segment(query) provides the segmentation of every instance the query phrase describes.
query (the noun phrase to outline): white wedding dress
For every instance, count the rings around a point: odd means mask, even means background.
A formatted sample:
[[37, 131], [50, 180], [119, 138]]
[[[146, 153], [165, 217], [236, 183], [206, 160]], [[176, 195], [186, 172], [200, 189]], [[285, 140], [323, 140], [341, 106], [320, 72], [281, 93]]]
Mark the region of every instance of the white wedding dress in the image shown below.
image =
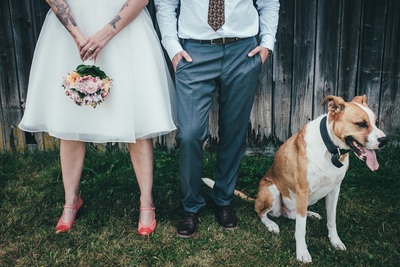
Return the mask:
[[[78, 106], [65, 94], [62, 85], [63, 77], [76, 68], [82, 62], [79, 56], [77, 46], [73, 39], [51, 10], [46, 18], [37, 43], [31, 68], [25, 112], [19, 126], [22, 130], [30, 132], [46, 132], [55, 137], [70, 140], [77, 140], [91, 142], [134, 142], [139, 138], [150, 138], [170, 132], [176, 129], [174, 87], [168, 71], [160, 44], [147, 10], [145, 8], [135, 20], [115, 36], [100, 53], [97, 58], [95, 65], [101, 68], [113, 81], [113, 85], [105, 101], [95, 108], [86, 105]], [[126, 0], [69, 0], [68, 2], [77, 24], [85, 35], [89, 36], [97, 31], [110, 22], [120, 11]]]

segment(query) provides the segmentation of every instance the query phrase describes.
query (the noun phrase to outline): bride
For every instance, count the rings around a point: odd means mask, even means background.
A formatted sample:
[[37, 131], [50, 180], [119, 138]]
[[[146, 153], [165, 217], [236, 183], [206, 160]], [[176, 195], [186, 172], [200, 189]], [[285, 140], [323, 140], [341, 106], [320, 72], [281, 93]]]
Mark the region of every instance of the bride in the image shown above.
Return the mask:
[[[77, 212], [83, 203], [79, 190], [79, 186], [85, 154], [86, 142], [127, 142], [132, 163], [140, 189], [140, 213], [137, 232], [141, 235], [150, 235], [156, 227], [155, 212], [152, 194], [153, 174], [153, 147], [151, 138], [168, 133], [176, 129], [175, 125], [174, 89], [156, 33], [146, 7], [148, 0], [46, 0], [50, 7], [37, 43], [32, 63], [28, 88], [26, 109], [19, 126], [22, 130], [30, 132], [45, 132], [60, 139], [60, 154], [63, 182], [65, 193], [65, 203], [62, 215], [56, 227], [56, 232], [66, 232], [71, 229]], [[89, 61], [102, 69], [113, 81], [111, 90], [105, 101], [95, 108], [89, 105], [78, 106], [66, 95], [62, 86], [62, 79], [78, 66]]]

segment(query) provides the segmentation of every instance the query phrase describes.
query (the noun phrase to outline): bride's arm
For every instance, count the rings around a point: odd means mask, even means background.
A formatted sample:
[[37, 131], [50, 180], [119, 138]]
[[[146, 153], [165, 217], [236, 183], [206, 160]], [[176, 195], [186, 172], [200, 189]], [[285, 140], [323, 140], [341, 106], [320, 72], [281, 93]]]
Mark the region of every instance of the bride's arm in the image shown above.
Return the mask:
[[69, 32], [75, 41], [78, 46], [79, 51], [80, 49], [80, 43], [85, 41], [85, 37], [83, 34], [75, 21], [74, 17], [67, 2], [63, 0], [46, 0], [46, 1], [56, 16], [62, 24]]
[[140, 13], [145, 7], [148, 3], [148, 0], [127, 0], [123, 6], [118, 14], [106, 25], [101, 29], [87, 39], [87, 42], [80, 47], [80, 55], [83, 60], [89, 59], [96, 59], [98, 54], [112, 38], [133, 21]]

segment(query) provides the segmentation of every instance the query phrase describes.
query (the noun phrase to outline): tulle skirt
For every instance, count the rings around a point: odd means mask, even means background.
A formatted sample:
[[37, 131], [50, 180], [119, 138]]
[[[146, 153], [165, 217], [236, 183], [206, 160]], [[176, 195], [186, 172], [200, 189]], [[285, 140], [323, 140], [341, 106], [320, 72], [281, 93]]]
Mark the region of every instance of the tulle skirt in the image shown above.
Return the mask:
[[[86, 105], [78, 106], [65, 94], [62, 85], [63, 79], [82, 62], [79, 56], [77, 46], [73, 39], [51, 10], [46, 18], [37, 43], [31, 68], [25, 111], [19, 126], [22, 130], [30, 132], [46, 132], [57, 138], [90, 142], [134, 142], [139, 138], [149, 138], [168, 133], [176, 129], [175, 116], [175, 92], [158, 38], [147, 10], [145, 8], [135, 20], [116, 35], [98, 55], [95, 65], [99, 67], [114, 81], [109, 94], [105, 100], [95, 108]], [[70, 0], [68, 3], [78, 25], [86, 36], [93, 34], [113, 19], [121, 9], [126, 0]]]

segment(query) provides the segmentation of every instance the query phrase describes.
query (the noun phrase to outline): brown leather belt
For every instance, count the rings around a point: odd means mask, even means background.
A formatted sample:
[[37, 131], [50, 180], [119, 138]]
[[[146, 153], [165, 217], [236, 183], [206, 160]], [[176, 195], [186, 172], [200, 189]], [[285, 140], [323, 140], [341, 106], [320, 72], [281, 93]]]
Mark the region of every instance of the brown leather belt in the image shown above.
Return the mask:
[[219, 38], [210, 40], [206, 40], [188, 39], [183, 40], [186, 41], [197, 42], [200, 43], [205, 44], [209, 44], [222, 45], [232, 43], [245, 39], [246, 38], [229, 37], [225, 37], [227, 38]]

